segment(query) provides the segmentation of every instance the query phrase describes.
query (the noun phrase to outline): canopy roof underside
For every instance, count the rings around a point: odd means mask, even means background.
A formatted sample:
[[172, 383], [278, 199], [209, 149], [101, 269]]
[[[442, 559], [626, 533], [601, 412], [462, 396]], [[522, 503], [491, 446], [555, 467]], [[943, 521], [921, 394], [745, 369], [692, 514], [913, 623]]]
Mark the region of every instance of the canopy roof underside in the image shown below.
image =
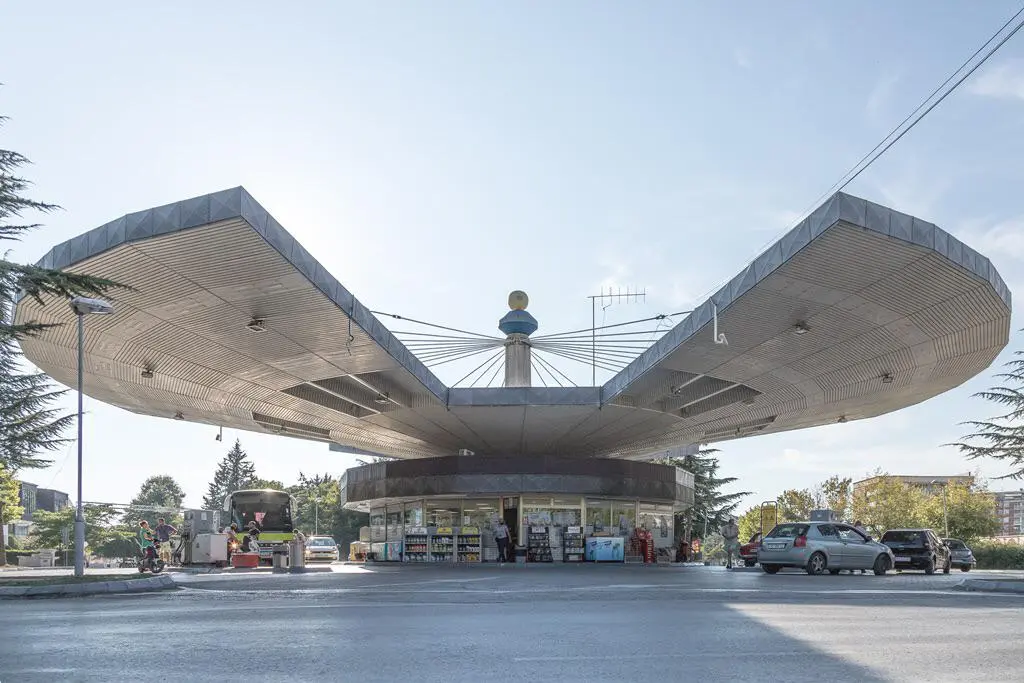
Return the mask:
[[[1008, 341], [1011, 304], [1008, 290], [991, 262], [934, 225], [851, 196], [838, 193], [601, 388], [460, 389], [447, 387], [240, 187], [125, 216], [52, 249], [40, 264], [114, 279], [134, 288], [113, 293], [115, 315], [88, 317], [85, 336], [85, 386], [87, 395], [137, 413], [323, 441], [358, 451], [405, 458], [455, 454], [461, 449], [492, 455], [559, 455], [652, 458], [674, 447], [872, 417], [911, 405], [951, 389], [987, 368]], [[63, 384], [76, 385], [76, 336], [73, 313], [61, 302], [21, 299], [16, 320], [63, 324], [21, 342], [27, 358]], [[728, 344], [715, 344], [712, 333], [713, 306]], [[264, 320], [264, 332], [248, 329], [253, 318]]]

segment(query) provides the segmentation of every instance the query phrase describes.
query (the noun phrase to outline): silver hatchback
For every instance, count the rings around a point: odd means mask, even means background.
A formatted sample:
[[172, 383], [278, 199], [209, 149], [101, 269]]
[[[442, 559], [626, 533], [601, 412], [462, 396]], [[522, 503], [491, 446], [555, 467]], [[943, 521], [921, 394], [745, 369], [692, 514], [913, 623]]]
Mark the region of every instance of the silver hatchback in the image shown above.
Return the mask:
[[802, 522], [778, 524], [762, 541], [757, 558], [765, 573], [774, 574], [784, 567], [804, 568], [808, 574], [820, 574], [826, 571], [836, 575], [843, 570], [871, 570], [877, 575], [883, 575], [894, 566], [894, 556], [887, 546], [875, 541], [860, 530], [850, 525], [834, 522]]

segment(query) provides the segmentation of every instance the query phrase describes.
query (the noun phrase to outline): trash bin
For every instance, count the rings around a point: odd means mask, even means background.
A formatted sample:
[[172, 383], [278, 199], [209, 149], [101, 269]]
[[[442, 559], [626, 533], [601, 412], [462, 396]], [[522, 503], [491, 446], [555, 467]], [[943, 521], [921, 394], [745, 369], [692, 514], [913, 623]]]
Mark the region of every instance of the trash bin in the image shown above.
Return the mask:
[[276, 546], [272, 552], [272, 566], [275, 571], [282, 570], [286, 570], [288, 567], [289, 555], [287, 547], [282, 545]]
[[290, 564], [290, 570], [295, 572], [304, 570], [305, 558], [305, 544], [299, 540], [294, 540], [288, 543], [288, 547]]

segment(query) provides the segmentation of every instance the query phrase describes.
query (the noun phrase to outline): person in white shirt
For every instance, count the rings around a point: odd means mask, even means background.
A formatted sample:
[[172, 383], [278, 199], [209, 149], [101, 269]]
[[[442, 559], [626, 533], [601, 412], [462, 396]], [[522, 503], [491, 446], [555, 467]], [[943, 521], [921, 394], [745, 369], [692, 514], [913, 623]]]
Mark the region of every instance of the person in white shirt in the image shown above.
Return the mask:
[[499, 562], [503, 563], [510, 560], [508, 558], [510, 542], [510, 531], [504, 520], [500, 520], [494, 530], [494, 535], [498, 548], [498, 556]]

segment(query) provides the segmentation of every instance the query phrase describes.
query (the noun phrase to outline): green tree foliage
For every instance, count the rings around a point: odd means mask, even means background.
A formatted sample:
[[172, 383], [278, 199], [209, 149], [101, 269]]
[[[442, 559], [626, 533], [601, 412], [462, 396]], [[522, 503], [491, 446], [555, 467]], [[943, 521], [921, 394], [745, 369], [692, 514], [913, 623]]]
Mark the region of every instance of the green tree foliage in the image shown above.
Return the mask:
[[296, 527], [308, 535], [318, 530], [320, 534], [332, 536], [339, 545], [343, 556], [347, 553], [350, 543], [359, 539], [359, 529], [369, 523], [368, 514], [344, 509], [341, 505], [339, 482], [329, 474], [308, 476], [300, 472], [298, 484], [286, 489], [295, 497], [296, 503], [293, 513], [293, 521]]
[[283, 491], [287, 490], [283, 482], [277, 480], [255, 479], [250, 486], [255, 489], [270, 489], [279, 491]]
[[896, 478], [885, 475], [878, 475], [858, 488], [852, 502], [853, 518], [862, 522], [862, 526], [877, 538], [887, 529], [920, 527], [924, 525], [923, 506], [926, 496], [925, 492], [918, 487], [908, 485]]
[[725, 493], [722, 489], [736, 482], [735, 477], [720, 477], [719, 472], [719, 462], [716, 456], [718, 449], [704, 449], [693, 455], [689, 455], [679, 458], [665, 458], [660, 463], [680, 467], [694, 475], [694, 505], [677, 518], [677, 529], [683, 530], [682, 535], [688, 538], [690, 530], [696, 528], [702, 534], [705, 524], [709, 530], [717, 530], [729, 519], [733, 516], [742, 498], [750, 494], [747, 492]]
[[995, 376], [1002, 381], [1001, 385], [974, 395], [996, 404], [1004, 412], [988, 420], [978, 421], [969, 421], [963, 424], [973, 430], [959, 442], [952, 444], [970, 459], [992, 458], [1004, 461], [1012, 468], [1008, 478], [1019, 479], [1024, 478], [1024, 356], [1024, 351], [1016, 351], [1016, 357], [1005, 364], [1005, 371]]
[[[14, 318], [14, 304], [19, 291], [41, 303], [64, 300], [78, 295], [98, 296], [119, 285], [109, 280], [30, 265], [18, 264], [3, 258], [0, 250], [0, 462], [14, 470], [47, 466], [50, 461], [41, 456], [67, 444], [62, 435], [72, 419], [51, 406], [64, 391], [58, 389], [41, 373], [23, 371], [19, 363], [21, 355], [15, 340], [39, 333], [49, 326], [33, 321], [16, 324]], [[57, 206], [25, 197], [29, 182], [19, 175], [19, 170], [30, 162], [15, 151], [0, 149], [0, 242], [18, 241], [27, 233], [37, 228], [38, 224], [22, 220], [24, 214], [56, 211]], [[7, 120], [0, 117], [0, 126]]]
[[335, 517], [341, 512], [339, 483], [328, 474], [308, 476], [300, 471], [298, 483], [289, 489], [296, 501], [296, 508], [293, 515], [293, 523], [306, 534], [325, 533], [332, 529]]
[[820, 484], [815, 492], [815, 503], [818, 509], [826, 509], [834, 511], [840, 519], [850, 519], [852, 512], [852, 479], [832, 476]]
[[[949, 485], [945, 492], [946, 515], [949, 523], [949, 537], [960, 539], [970, 543], [982, 538], [990, 537], [996, 534], [1000, 527], [996, 512], [995, 498], [988, 491], [973, 489], [965, 485]], [[944, 534], [943, 494], [941, 489], [923, 500], [918, 516], [924, 526], [931, 528], [940, 534]]]
[[782, 492], [777, 500], [779, 522], [796, 522], [809, 520], [811, 511], [817, 507], [815, 497], [810, 490], [805, 489], [799, 490], [791, 489]]
[[[58, 548], [63, 544], [62, 531], [65, 527], [73, 540], [73, 528], [75, 509], [72, 505], [57, 512], [37, 510], [33, 513], [32, 537], [34, 546], [41, 548]], [[114, 528], [114, 524], [120, 515], [113, 506], [105, 504], [85, 504], [84, 509], [86, 524], [86, 542], [90, 552], [94, 552], [108, 540]]]
[[249, 461], [246, 453], [241, 447], [240, 440], [237, 439], [231, 449], [218, 466], [213, 480], [209, 485], [207, 494], [204, 498], [204, 509], [218, 510], [222, 509], [226, 496], [235, 491], [253, 488], [259, 480], [256, 476], [254, 465]]
[[[4, 528], [9, 521], [19, 519], [24, 511], [19, 502], [19, 484], [12, 471], [0, 461], [0, 529]], [[0, 566], [6, 565], [6, 555], [0, 547]], [[9, 539], [8, 544], [14, 539]]]
[[155, 527], [157, 518], [163, 517], [174, 526], [180, 526], [181, 517], [180, 512], [185, 495], [184, 491], [171, 475], [157, 475], [146, 479], [126, 510], [123, 519], [128, 526], [137, 526], [139, 521], [146, 520]]
[[741, 543], [746, 543], [755, 534], [761, 532], [761, 510], [760, 506], [754, 506], [749, 508], [739, 516], [738, 523]]

